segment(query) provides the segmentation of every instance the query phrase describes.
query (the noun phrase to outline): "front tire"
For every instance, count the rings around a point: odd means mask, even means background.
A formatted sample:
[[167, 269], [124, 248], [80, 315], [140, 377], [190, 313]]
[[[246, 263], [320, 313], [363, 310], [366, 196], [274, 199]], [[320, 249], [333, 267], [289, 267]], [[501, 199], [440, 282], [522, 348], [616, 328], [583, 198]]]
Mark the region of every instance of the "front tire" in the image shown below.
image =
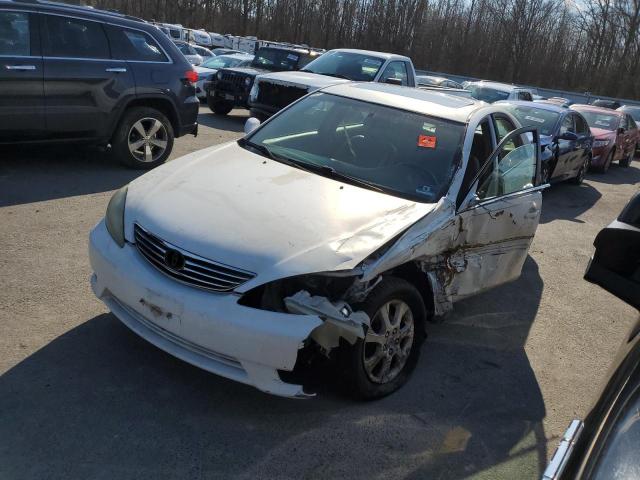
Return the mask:
[[362, 399], [376, 399], [387, 395], [397, 390], [406, 382], [417, 363], [425, 336], [424, 328], [427, 315], [424, 303], [418, 290], [410, 283], [400, 278], [386, 277], [380, 283], [356, 309], [365, 311], [372, 321], [364, 339], [359, 339], [354, 346], [350, 346], [347, 351], [347, 374], [350, 389], [354, 395]]
[[133, 107], [125, 112], [111, 142], [113, 155], [126, 166], [137, 169], [151, 169], [165, 162], [171, 153], [174, 141], [174, 132], [171, 123], [163, 113], [153, 108], [147, 107]]
[[215, 98], [208, 94], [207, 99], [207, 103], [209, 107], [215, 114], [220, 115], [226, 115], [233, 109], [233, 105], [229, 103], [220, 100], [216, 100]]

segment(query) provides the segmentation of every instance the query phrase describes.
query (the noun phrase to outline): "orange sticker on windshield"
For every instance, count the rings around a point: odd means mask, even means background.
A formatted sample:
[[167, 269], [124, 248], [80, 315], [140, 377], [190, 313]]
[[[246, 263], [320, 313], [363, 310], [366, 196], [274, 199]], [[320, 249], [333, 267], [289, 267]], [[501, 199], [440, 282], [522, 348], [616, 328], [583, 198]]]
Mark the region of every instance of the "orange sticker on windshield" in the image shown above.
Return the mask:
[[428, 148], [434, 148], [436, 147], [436, 143], [437, 137], [435, 136], [423, 135], [419, 135], [418, 140], [418, 145], [419, 147]]

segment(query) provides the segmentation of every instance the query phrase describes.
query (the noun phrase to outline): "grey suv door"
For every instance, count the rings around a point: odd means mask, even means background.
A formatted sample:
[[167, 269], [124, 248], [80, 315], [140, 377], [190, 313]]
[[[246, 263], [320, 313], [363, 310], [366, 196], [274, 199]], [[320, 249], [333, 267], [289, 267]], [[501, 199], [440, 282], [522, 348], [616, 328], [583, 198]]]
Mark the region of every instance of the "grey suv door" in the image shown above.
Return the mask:
[[114, 126], [115, 117], [124, 95], [129, 91], [135, 92], [135, 83], [125, 61], [112, 59], [108, 39], [102, 23], [91, 20], [48, 14], [41, 14], [41, 25], [44, 65], [44, 87], [46, 106], [46, 118], [52, 138], [104, 138], [109, 137]]
[[15, 141], [42, 137], [45, 132], [44, 100], [43, 91], [43, 71], [42, 58], [40, 54], [37, 21], [36, 15], [15, 10], [0, 10], [0, 142]]

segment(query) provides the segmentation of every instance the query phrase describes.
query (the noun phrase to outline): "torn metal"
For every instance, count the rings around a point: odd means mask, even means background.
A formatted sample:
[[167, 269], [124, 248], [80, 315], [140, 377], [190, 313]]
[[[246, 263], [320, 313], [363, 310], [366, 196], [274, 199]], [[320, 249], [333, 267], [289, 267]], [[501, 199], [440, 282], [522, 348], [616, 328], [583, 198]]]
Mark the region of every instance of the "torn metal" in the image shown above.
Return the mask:
[[302, 290], [284, 299], [285, 305], [290, 313], [298, 314], [317, 315], [325, 322], [313, 330], [310, 337], [328, 352], [339, 345], [340, 338], [345, 338], [351, 345], [355, 344], [358, 338], [364, 338], [366, 333], [365, 328], [370, 326], [370, 318], [364, 311], [353, 311], [350, 305], [344, 301], [331, 302], [327, 297], [312, 296], [309, 292]]

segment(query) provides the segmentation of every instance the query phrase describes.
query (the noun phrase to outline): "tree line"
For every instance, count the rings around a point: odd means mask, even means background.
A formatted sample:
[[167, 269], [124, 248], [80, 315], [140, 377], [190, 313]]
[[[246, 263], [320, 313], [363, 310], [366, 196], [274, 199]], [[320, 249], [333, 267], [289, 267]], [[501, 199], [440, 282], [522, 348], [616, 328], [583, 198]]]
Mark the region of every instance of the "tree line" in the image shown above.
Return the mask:
[[640, 98], [640, 0], [548, 0], [89, 0], [89, 4], [101, 8], [113, 9], [149, 20], [174, 23], [224, 34], [251, 35], [264, 39], [306, 44], [321, 48], [349, 47], [398, 53], [410, 56], [417, 68], [508, 82], [625, 98]]

